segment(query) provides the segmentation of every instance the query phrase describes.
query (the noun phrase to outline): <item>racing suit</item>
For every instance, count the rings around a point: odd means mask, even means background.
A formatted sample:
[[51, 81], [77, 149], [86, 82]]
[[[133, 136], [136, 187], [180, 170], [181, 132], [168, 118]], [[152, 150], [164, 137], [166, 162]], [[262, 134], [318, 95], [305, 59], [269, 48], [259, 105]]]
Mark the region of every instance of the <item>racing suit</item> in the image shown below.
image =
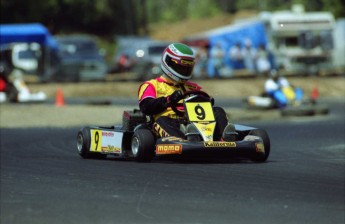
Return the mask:
[[293, 102], [297, 103], [297, 104], [301, 102], [303, 97], [303, 93], [302, 89], [291, 86], [287, 79], [283, 77], [279, 77], [278, 79], [271, 78], [266, 81], [264, 86], [265, 90], [265, 91], [268, 95], [269, 96], [274, 99], [278, 107], [278, 108], [282, 108], [286, 107], [289, 103]]
[[[159, 137], [172, 136], [184, 138], [184, 133], [180, 129], [180, 123], [181, 119], [172, 109], [169, 105], [168, 101], [170, 96], [177, 90], [181, 90], [183, 92], [192, 91], [196, 91], [201, 90], [201, 87], [195, 83], [191, 82], [186, 82], [182, 84], [175, 85], [169, 82], [163, 77], [159, 77], [145, 82], [139, 87], [138, 95], [139, 101], [139, 107], [142, 112], [147, 115], [152, 116], [154, 121], [153, 126], [154, 131]], [[228, 120], [225, 112], [222, 108], [218, 107], [213, 107], [216, 123], [214, 138], [216, 140], [220, 140], [224, 129], [228, 122]]]

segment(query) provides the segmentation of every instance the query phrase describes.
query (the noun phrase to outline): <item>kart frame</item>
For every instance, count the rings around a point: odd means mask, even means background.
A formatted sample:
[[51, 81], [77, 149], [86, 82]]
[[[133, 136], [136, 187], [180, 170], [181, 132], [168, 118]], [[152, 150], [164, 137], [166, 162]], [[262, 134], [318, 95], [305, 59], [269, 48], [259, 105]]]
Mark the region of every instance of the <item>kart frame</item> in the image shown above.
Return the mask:
[[[189, 120], [192, 116], [194, 121], [188, 120], [189, 125], [199, 118], [212, 118], [210, 119], [202, 119], [199, 130], [201, 136], [200, 140], [191, 140], [187, 138], [179, 138], [172, 136], [164, 137], [160, 138], [155, 135], [152, 129], [152, 120], [137, 109], [130, 111], [124, 111], [122, 125], [111, 126], [107, 127], [95, 126], [84, 127], [80, 129], [77, 135], [77, 147], [79, 155], [83, 158], [92, 159], [103, 159], [110, 155], [115, 156], [120, 158], [133, 159], [138, 162], [150, 162], [155, 158], [171, 156], [178, 157], [206, 157], [211, 156], [230, 157], [243, 157], [258, 162], [265, 162], [270, 154], [270, 140], [266, 131], [262, 129], [238, 124], [234, 124], [237, 135], [236, 141], [214, 141], [209, 138], [205, 138], [201, 132], [210, 129], [208, 125], [214, 121], [210, 99], [205, 95], [202, 95], [200, 104], [194, 96], [201, 93], [199, 91], [187, 94], [195, 94], [184, 100], [184, 107], [192, 111], [188, 105], [187, 107], [187, 102], [192, 101], [192, 107], [196, 104], [194, 112], [197, 114], [192, 114], [187, 111]], [[186, 133], [187, 136], [191, 133]]]

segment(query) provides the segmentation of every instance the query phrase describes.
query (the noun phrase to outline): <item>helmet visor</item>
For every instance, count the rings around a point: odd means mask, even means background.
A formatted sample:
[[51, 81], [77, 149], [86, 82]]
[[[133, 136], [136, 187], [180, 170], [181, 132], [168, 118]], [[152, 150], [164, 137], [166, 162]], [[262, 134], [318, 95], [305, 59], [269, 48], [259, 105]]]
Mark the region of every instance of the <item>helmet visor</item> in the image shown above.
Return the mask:
[[192, 73], [194, 65], [194, 61], [193, 60], [181, 59], [177, 59], [173, 58], [168, 55], [166, 55], [165, 61], [168, 66], [177, 73], [181, 75], [182, 76], [189, 77]]

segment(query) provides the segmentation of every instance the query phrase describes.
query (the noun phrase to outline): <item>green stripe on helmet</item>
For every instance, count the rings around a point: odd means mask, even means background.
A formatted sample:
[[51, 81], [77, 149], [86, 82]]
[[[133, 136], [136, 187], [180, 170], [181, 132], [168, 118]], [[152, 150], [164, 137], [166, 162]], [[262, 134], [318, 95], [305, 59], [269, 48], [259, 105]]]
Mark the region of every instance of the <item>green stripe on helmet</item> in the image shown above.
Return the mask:
[[183, 54], [192, 56], [194, 54], [192, 49], [188, 46], [184, 44], [178, 43], [176, 43], [172, 44], [176, 47], [175, 48]]

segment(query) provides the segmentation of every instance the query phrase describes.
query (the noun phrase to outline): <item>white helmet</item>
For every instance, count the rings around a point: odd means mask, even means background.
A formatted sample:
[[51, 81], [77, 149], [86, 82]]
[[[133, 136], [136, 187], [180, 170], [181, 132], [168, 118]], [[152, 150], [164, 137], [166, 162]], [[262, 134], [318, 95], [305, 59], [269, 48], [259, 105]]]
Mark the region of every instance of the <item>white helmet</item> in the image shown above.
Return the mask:
[[188, 46], [184, 44], [180, 43], [173, 43], [166, 48], [163, 53], [161, 66], [163, 73], [175, 81], [178, 82], [188, 81], [192, 76], [192, 72], [194, 67], [195, 61], [195, 54], [193, 50]]

